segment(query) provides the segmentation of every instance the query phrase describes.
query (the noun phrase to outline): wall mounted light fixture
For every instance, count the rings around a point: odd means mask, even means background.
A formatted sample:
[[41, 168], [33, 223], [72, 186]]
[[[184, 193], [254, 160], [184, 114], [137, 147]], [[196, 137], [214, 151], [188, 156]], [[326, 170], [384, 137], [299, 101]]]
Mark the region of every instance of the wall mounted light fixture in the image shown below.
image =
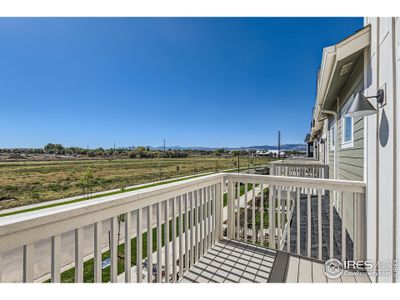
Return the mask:
[[366, 97], [360, 92], [356, 95], [346, 114], [346, 116], [351, 117], [363, 117], [371, 115], [377, 112], [377, 109], [372, 105], [370, 103], [367, 99], [373, 98], [377, 98], [377, 103], [381, 105], [384, 103], [384, 91], [383, 89], [379, 89], [376, 96], [370, 96]]

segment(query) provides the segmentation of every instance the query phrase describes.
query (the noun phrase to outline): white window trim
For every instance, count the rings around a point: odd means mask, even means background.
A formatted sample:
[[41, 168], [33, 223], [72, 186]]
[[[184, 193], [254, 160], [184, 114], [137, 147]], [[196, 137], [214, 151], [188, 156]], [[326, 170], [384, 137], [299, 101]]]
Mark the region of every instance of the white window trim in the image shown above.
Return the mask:
[[347, 117], [343, 117], [342, 120], [342, 139], [341, 148], [344, 149], [354, 147], [354, 119], [352, 116], [351, 121], [352, 126], [351, 135], [351, 139], [348, 141], [344, 141], [345, 133], [345, 118]]
[[330, 151], [335, 151], [335, 144], [334, 146], [335, 137], [336, 125], [334, 122], [331, 127], [329, 129], [329, 147]]

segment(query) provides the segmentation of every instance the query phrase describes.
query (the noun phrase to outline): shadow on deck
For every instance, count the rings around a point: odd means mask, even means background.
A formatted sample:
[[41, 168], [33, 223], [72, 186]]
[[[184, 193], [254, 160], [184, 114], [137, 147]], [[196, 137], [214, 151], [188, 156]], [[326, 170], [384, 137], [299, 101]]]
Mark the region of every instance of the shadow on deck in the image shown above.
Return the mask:
[[307, 283], [317, 282], [321, 283], [332, 282], [371, 282], [365, 273], [356, 275], [349, 274], [345, 274], [334, 280], [326, 277], [323, 268], [323, 262], [262, 247], [233, 240], [224, 239], [218, 243], [199, 260], [179, 282], [182, 283], [281, 283], [290, 282]]

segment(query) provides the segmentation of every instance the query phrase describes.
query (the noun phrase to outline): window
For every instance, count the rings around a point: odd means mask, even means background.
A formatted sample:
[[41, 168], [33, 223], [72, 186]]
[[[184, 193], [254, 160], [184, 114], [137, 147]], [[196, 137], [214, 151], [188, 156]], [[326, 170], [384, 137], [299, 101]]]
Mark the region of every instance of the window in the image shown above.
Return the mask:
[[349, 117], [344, 117], [342, 120], [342, 125], [343, 129], [342, 134], [343, 139], [342, 143], [342, 147], [352, 147], [353, 145], [353, 118]]

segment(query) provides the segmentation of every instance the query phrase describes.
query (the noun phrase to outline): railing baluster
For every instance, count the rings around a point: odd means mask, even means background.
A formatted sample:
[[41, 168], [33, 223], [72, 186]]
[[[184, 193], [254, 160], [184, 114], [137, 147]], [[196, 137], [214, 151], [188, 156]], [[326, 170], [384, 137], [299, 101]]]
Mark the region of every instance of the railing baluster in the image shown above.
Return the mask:
[[[113, 217], [109, 220], [111, 221], [110, 234], [110, 257], [111, 261], [110, 272], [110, 278], [113, 283], [117, 282], [118, 262], [118, 249], [117, 228], [117, 217]], [[79, 247], [82, 248], [82, 245]]]
[[169, 199], [164, 201], [164, 210], [165, 214], [164, 219], [164, 240], [165, 266], [165, 282], [168, 283], [169, 281]]
[[94, 282], [97, 283], [101, 283], [102, 281], [102, 229], [102, 223], [101, 221], [94, 223]]
[[216, 232], [217, 212], [216, 214], [217, 204], [217, 186], [218, 185], [214, 184], [211, 190], [213, 197], [212, 195], [211, 208], [211, 214], [212, 212], [211, 220], [212, 224], [211, 225], [212, 230], [211, 235], [211, 243], [212, 248], [215, 244], [216, 238], [217, 233]]
[[261, 191], [260, 202], [260, 217], [259, 221], [260, 227], [260, 242], [261, 246], [264, 246], [264, 185], [262, 184], [260, 184]]
[[200, 246], [199, 251], [200, 249], [199, 259], [203, 256], [204, 252], [204, 236], [205, 232], [204, 227], [204, 200], [205, 196], [204, 189], [205, 188], [200, 189], [200, 200], [199, 198], [200, 204], [199, 208], [200, 210], [200, 217], [199, 221], [200, 231]]
[[205, 253], [207, 251], [208, 247], [208, 208], [208, 200], [209, 202], [208, 195], [208, 187], [207, 187], [203, 189], [203, 194], [204, 198], [203, 202], [204, 210], [203, 220], [204, 226], [204, 244], [203, 253]]
[[[342, 255], [342, 261], [345, 261], [347, 257], [346, 252], [346, 213], [344, 212], [343, 205], [344, 204], [343, 202], [344, 198], [342, 196], [342, 205], [341, 203], [342, 209], [342, 213], [341, 232], [341, 237], [342, 235], [341, 241], [342, 245], [341, 249]], [[353, 200], [354, 202], [354, 199]]]
[[[234, 193], [235, 195], [234, 188], [234, 184], [232, 179], [228, 179], [227, 182], [227, 225], [226, 236], [229, 240], [234, 238], [234, 226], [232, 226], [233, 216], [232, 212], [233, 208], [234, 198], [235, 198]], [[223, 220], [221, 220], [222, 224]]]
[[199, 206], [200, 199], [199, 198], [200, 191], [198, 190], [196, 190], [195, 195], [195, 215], [196, 213], [195, 222], [195, 244], [195, 263], [198, 261], [199, 257], [199, 217], [200, 213]]
[[279, 250], [280, 246], [281, 240], [282, 237], [281, 228], [281, 186], [278, 186], [277, 189], [277, 206], [276, 204], [277, 210], [277, 223], [278, 229], [277, 227], [278, 235], [277, 233], [278, 238], [278, 242], [277, 245]]
[[275, 213], [274, 196], [275, 198], [274, 192], [274, 188], [270, 183], [269, 190], [269, 246], [270, 248], [275, 249]]
[[34, 280], [34, 244], [28, 244], [23, 246], [23, 282], [26, 283], [32, 283]]
[[147, 209], [147, 278], [148, 276], [147, 280], [148, 284], [153, 282], [153, 236], [152, 215], [152, 205], [149, 205]]
[[83, 282], [83, 229], [82, 227], [75, 230], [75, 283], [79, 283]]
[[142, 262], [143, 258], [142, 251], [142, 236], [143, 232], [142, 227], [142, 208], [137, 209], [137, 241], [136, 246], [137, 244], [136, 256], [137, 278], [137, 282], [140, 283], [142, 282]]
[[291, 239], [290, 233], [291, 235], [291, 230], [290, 226], [291, 216], [290, 214], [291, 210], [290, 187], [287, 187], [286, 204], [286, 210], [287, 236], [287, 252], [289, 253], [291, 252], [290, 237]]
[[158, 204], [157, 202], [157, 283], [160, 283], [162, 280], [162, 232], [161, 213], [162, 207], [160, 201]]
[[256, 240], [256, 235], [255, 218], [255, 192], [256, 186], [253, 182], [252, 187], [252, 221], [252, 243], [255, 244]]
[[[195, 192], [192, 192], [188, 195], [190, 195], [190, 203], [188, 198], [186, 202], [187, 207], [190, 205], [190, 250], [189, 248], [190, 254], [190, 264], [191, 268], [194, 264], [195, 260], [194, 248], [195, 240], [194, 223], [195, 209], [194, 210], [195, 202]], [[187, 264], [186, 267], [186, 271], [190, 270], [189, 269], [189, 264]], [[188, 208], [185, 209], [188, 213]]]
[[211, 204], [213, 199], [212, 194], [212, 186], [209, 186], [207, 189], [208, 194], [207, 211], [207, 217], [208, 221], [207, 230], [207, 250], [210, 250], [211, 246], [211, 241], [212, 241], [211, 237], [212, 233], [211, 212], [212, 214], [211, 208]]
[[[179, 233], [178, 231], [179, 237], [179, 278], [183, 278], [184, 268], [184, 263], [183, 256], [184, 250], [183, 241], [183, 212], [182, 214], [183, 208], [183, 202], [185, 197], [186, 199], [187, 195], [186, 193], [178, 198], [179, 200], [179, 207], [178, 205], [179, 213]], [[185, 254], [185, 258], [189, 256], [186, 249]], [[185, 235], [185, 240], [187, 240], [189, 236]]]
[[307, 256], [310, 257], [311, 257], [311, 217], [311, 190], [309, 187], [307, 190]]
[[[184, 221], [185, 227], [185, 271], [186, 273], [189, 269], [189, 258], [190, 260], [190, 266], [193, 266], [193, 256], [194, 258], [193, 251], [193, 221], [194, 217], [193, 212], [193, 200], [192, 193], [188, 193], [190, 194], [187, 194], [184, 200], [185, 200], [185, 223]], [[189, 222], [189, 213], [190, 215], [190, 225]], [[189, 234], [190, 236], [190, 241], [189, 238]], [[189, 245], [189, 241], [190, 243], [190, 248]], [[189, 207], [190, 204], [190, 209]]]
[[298, 187], [296, 190], [296, 208], [297, 214], [296, 218], [297, 222], [296, 230], [297, 236], [296, 244], [297, 248], [297, 255], [298, 255], [302, 254], [300, 252], [301, 247], [300, 242], [301, 242], [300, 237], [300, 190]]
[[177, 255], [176, 250], [176, 197], [175, 197], [173, 198], [172, 199], [172, 282], [175, 283], [176, 283], [177, 279], [177, 270], [176, 259]]
[[318, 259], [321, 260], [322, 260], [322, 215], [321, 202], [322, 200], [321, 191], [322, 190], [318, 189], [318, 229]]
[[61, 235], [57, 235], [52, 237], [51, 238], [51, 282], [56, 283], [60, 283], [61, 279], [60, 273], [61, 269]]
[[237, 194], [236, 211], [236, 236], [237, 240], [240, 240], [240, 182], [237, 182]]
[[[223, 192], [225, 181], [223, 178], [219, 184], [217, 184], [215, 193], [216, 195], [214, 205], [215, 203], [215, 226], [214, 224], [215, 232], [215, 236], [214, 244], [221, 240], [223, 237], [223, 206], [224, 194]], [[229, 210], [227, 215], [229, 219]], [[229, 199], [229, 196], [227, 196], [227, 199]]]
[[125, 281], [126, 283], [130, 283], [132, 281], [131, 277], [131, 235], [132, 221], [131, 212], [127, 212], [129, 213], [125, 213], [124, 217], [125, 221], [125, 239], [124, 254], [125, 274]]
[[330, 200], [329, 209], [329, 257], [332, 258], [333, 258], [333, 228], [333, 199], [331, 191], [329, 191], [329, 202]]
[[247, 211], [248, 197], [247, 199], [248, 188], [248, 184], [246, 181], [245, 186], [244, 203], [244, 241], [247, 242], [247, 229], [248, 231]]

